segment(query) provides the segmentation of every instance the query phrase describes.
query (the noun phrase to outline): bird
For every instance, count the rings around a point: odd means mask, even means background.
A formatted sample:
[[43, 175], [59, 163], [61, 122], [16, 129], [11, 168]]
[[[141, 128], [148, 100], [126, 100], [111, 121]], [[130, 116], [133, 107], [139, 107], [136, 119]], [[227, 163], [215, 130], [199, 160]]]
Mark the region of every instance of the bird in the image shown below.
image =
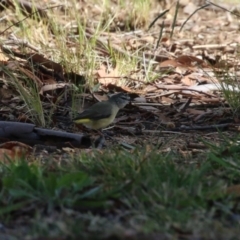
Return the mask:
[[82, 124], [88, 128], [96, 130], [104, 128], [110, 125], [114, 120], [119, 110], [125, 107], [130, 101], [130, 97], [128, 94], [124, 93], [118, 93], [113, 95], [106, 101], [99, 102], [93, 105], [76, 116], [76, 118], [72, 121], [76, 124]]

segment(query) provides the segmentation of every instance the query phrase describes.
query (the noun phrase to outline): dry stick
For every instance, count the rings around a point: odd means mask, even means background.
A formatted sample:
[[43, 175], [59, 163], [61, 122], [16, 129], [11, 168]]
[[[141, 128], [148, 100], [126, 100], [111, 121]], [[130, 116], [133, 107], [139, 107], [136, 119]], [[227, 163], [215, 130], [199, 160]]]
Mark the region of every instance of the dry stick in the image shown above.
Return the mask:
[[236, 48], [238, 44], [236, 43], [233, 43], [229, 44], [213, 44], [197, 45], [191, 47], [195, 50], [203, 50], [207, 49], [216, 50], [222, 50], [226, 47], [229, 47]]
[[219, 8], [232, 14], [238, 17], [240, 17], [240, 15], [235, 13], [236, 12], [231, 11], [227, 9], [212, 2], [207, 0], [206, 2], [210, 3], [207, 5], [212, 5]]
[[[38, 10], [30, 14], [23, 19], [11, 25], [3, 31], [1, 33], [0, 31], [0, 35], [6, 32], [6, 31], [14, 26], [15, 26], [24, 21], [31, 16], [39, 12], [41, 10]], [[40, 9], [43, 11], [50, 9], [51, 9], [63, 6], [64, 5], [56, 5], [58, 6], [48, 7], [44, 9]]]
[[173, 131], [157, 130], [142, 130], [143, 133], [154, 134], [154, 133], [159, 134], [175, 134], [184, 135], [188, 135], [188, 133], [177, 131], [173, 130]]
[[160, 17], [164, 16], [167, 12], [169, 12], [170, 9], [168, 9], [158, 15], [152, 22], [149, 26], [148, 29], [149, 31], [150, 29]]
[[164, 26], [164, 21], [163, 21], [160, 27], [161, 28], [157, 42], [155, 49], [156, 50], [159, 46], [160, 42], [162, 38]]
[[[199, 94], [204, 94], [209, 97], [213, 97], [215, 98], [217, 97], [211, 94], [206, 93], [200, 90], [192, 89], [178, 87], [174, 87], [168, 88], [170, 87], [166, 87], [162, 86], [164, 87], [155, 86], [159, 89], [168, 90], [179, 90], [184, 91], [188, 91], [192, 92], [190, 91], [201, 93]], [[149, 98], [155, 98], [160, 96], [162, 95], [156, 95], [152, 97], [146, 97]]]
[[201, 149], [205, 149], [208, 147], [204, 145], [203, 144], [193, 143], [188, 143], [187, 146], [188, 148]]
[[179, 31], [180, 33], [182, 29], [189, 19], [198, 11], [211, 5], [209, 4], [205, 4], [207, 5], [202, 6], [197, 9], [185, 20], [180, 29]]
[[182, 126], [177, 129], [179, 130], [203, 130], [218, 129], [223, 128], [233, 125], [232, 123], [226, 123], [224, 124], [220, 124], [205, 126], [192, 126], [194, 127]]
[[164, 104], [158, 103], [153, 103], [139, 102], [131, 102], [131, 105], [136, 106], [164, 106]]
[[146, 65], [146, 60], [144, 52], [143, 53], [143, 65], [146, 78], [147, 82], [149, 82], [147, 70]]
[[188, 102], [186, 102], [179, 108], [180, 112], [186, 112], [184, 111], [188, 108], [192, 101], [192, 97], [191, 97], [186, 101]]
[[171, 28], [172, 26], [171, 35], [170, 33], [170, 38], [172, 38], [174, 30], [176, 23], [178, 13], [179, 7], [179, 0], [177, 2], [177, 3], [175, 12], [173, 22]]
[[[107, 78], [112, 79], [120, 79], [124, 78], [132, 81], [139, 82], [146, 85], [146, 83], [146, 81], [142, 80], [135, 79], [128, 76], [106, 76], [102, 77], [99, 77], [99, 79], [103, 79]], [[149, 82], [147, 84], [150, 85], [155, 86], [155, 83]]]
[[[3, 46], [2, 44], [2, 50], [3, 48], [5, 52], [6, 50], [6, 52], [10, 50], [9, 49], [4, 47], [4, 45], [16, 45], [24, 47], [27, 47], [37, 52], [39, 52], [39, 49], [28, 42], [28, 41], [20, 39], [14, 38], [15, 39], [5, 41], [4, 44]], [[20, 54], [18, 55], [25, 56], [25, 54], [18, 53]], [[17, 54], [16, 52], [15, 55]]]

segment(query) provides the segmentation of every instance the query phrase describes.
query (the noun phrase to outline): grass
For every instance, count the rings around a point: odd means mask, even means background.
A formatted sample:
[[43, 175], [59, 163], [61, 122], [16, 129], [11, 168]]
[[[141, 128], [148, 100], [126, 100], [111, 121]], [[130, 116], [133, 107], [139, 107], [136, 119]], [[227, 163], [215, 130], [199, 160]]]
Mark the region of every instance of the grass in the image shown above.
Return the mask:
[[[94, 151], [89, 154], [81, 154], [71, 159], [55, 162], [49, 159], [44, 163], [29, 163], [24, 160], [1, 167], [0, 210], [1, 222], [7, 227], [20, 221], [25, 215], [32, 220], [26, 222], [26, 227], [34, 230], [31, 236], [61, 236], [67, 239], [77, 239], [81, 237], [85, 239], [98, 239], [115, 236], [123, 239], [130, 229], [134, 233], [151, 234], [152, 232], [170, 234], [173, 238], [180, 232], [190, 236], [201, 237], [219, 236], [218, 228], [222, 233], [226, 233], [229, 225], [232, 225], [230, 237], [239, 235], [239, 227], [237, 198], [227, 194], [227, 187], [238, 184], [240, 174], [239, 150], [230, 151], [221, 158], [222, 148], [216, 147], [215, 152], [204, 154], [203, 161], [192, 164], [184, 164], [184, 159], [179, 159], [178, 155], [159, 153], [155, 150], [151, 151], [137, 149], [131, 154], [124, 150], [118, 149], [106, 151], [102, 154]], [[202, 232], [203, 229], [207, 229], [212, 232]]]
[[20, 98], [23, 103], [24, 104], [20, 107], [22, 108], [22, 112], [24, 112], [26, 120], [30, 120], [36, 124], [41, 126], [46, 127], [46, 122], [50, 122], [44, 111], [39, 93], [39, 87], [37, 83], [32, 79], [22, 72], [20, 68], [18, 69], [20, 73], [21, 77], [16, 77], [13, 73], [9, 71], [9, 69], [3, 67], [2, 71], [7, 77], [8, 75], [10, 81], [8, 83], [9, 86], [14, 88], [18, 93]]
[[222, 91], [224, 98], [227, 102], [228, 103], [233, 115], [234, 116], [238, 118], [239, 118], [240, 114], [240, 101], [239, 97], [240, 85], [238, 80], [235, 75], [236, 74], [231, 74], [227, 71], [223, 71], [222, 76], [218, 76], [218, 79], [222, 79], [218, 82], [220, 83], [220, 87]]
[[[117, 65], [119, 76], [128, 76], [130, 72], [138, 69], [138, 63], [136, 56], [139, 54], [137, 50], [133, 55], [128, 51], [124, 54], [115, 52], [108, 43], [103, 47], [106, 52], [105, 56], [99, 56], [99, 52], [96, 51], [97, 41], [101, 33], [118, 29], [117, 23], [120, 21], [123, 25], [129, 31], [139, 27], [147, 26], [147, 21], [150, 11], [151, 1], [146, 1], [140, 0], [131, 2], [119, 1], [114, 4], [115, 8], [113, 8], [113, 1], [94, 1], [95, 5], [91, 4], [87, 4], [77, 9], [73, 7], [60, 9], [56, 7], [48, 10], [49, 19], [47, 24], [43, 22], [38, 22], [38, 27], [36, 30], [36, 20], [28, 18], [16, 26], [12, 26], [11, 31], [15, 32], [18, 38], [23, 39], [40, 49], [40, 53], [45, 55], [50, 60], [61, 63], [65, 71], [74, 72], [85, 76], [87, 80], [87, 86], [91, 91], [99, 87], [95, 84], [94, 74], [99, 67], [103, 64], [107, 64], [110, 69], [114, 69]], [[46, 127], [52, 124], [51, 115], [45, 114], [41, 99], [38, 93], [39, 89], [33, 84], [25, 84], [17, 79], [22, 78], [22, 74], [17, 73], [16, 81], [12, 81], [10, 75], [8, 80], [15, 89], [17, 89], [21, 98], [24, 102], [31, 120], [34, 123], [38, 126]], [[9, 18], [6, 23], [11, 26], [16, 19], [21, 20], [25, 18], [17, 1], [13, 19]], [[85, 12], [86, 7], [90, 9], [102, 9], [97, 15], [91, 16], [97, 19], [89, 23], [91, 11]], [[72, 89], [73, 99], [80, 92], [85, 91], [85, 88], [79, 88], [77, 87]], [[86, 35], [86, 28], [90, 28], [94, 30], [91, 40]], [[128, 85], [128, 81], [119, 79], [120, 83]], [[21, 51], [29, 52], [28, 48], [22, 46]], [[73, 6], [77, 4], [74, 0], [67, 2]], [[148, 76], [144, 79], [152, 79], [152, 76]], [[148, 70], [146, 74], [151, 75]], [[58, 21], [62, 19], [63, 23]], [[27, 78], [25, 82], [29, 82]], [[51, 104], [55, 107], [55, 103]]]

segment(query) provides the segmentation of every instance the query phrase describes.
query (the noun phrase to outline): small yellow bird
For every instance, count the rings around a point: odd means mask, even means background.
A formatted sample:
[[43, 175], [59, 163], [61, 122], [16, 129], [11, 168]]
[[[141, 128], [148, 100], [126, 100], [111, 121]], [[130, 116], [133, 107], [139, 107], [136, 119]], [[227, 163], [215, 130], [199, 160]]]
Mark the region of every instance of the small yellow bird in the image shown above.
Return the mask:
[[120, 109], [125, 107], [130, 101], [130, 97], [128, 94], [124, 93], [117, 93], [109, 98], [107, 101], [99, 102], [93, 105], [78, 115], [77, 116], [73, 121], [77, 124], [82, 124], [89, 128], [97, 130], [98, 129], [104, 128], [111, 124], [114, 120], [117, 114]]

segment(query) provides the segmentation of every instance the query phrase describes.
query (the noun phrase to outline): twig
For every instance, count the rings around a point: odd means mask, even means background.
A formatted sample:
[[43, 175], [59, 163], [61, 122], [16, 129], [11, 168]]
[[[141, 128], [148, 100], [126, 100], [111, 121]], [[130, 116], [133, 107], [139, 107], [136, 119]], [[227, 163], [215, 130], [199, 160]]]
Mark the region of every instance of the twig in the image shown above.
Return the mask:
[[[5, 32], [14, 26], [19, 25], [19, 23], [23, 22], [24, 21], [28, 18], [37, 13], [40, 12], [40, 10], [38, 10], [30, 14], [21, 20], [11, 25], [7, 28], [1, 32], [0, 31], [0, 35], [4, 34]], [[56, 5], [58, 6], [48, 7], [44, 9], [41, 9], [41, 11], [43, 11], [50, 9], [51, 9], [63, 6], [64, 5]]]
[[155, 49], [156, 50], [159, 46], [160, 42], [162, 38], [163, 31], [164, 27], [164, 21], [163, 21], [160, 27], [161, 28], [157, 42]]
[[182, 29], [189, 19], [198, 11], [209, 6], [211, 4], [207, 4], [203, 6], [202, 6], [197, 9], [185, 20], [180, 29], [179, 31], [180, 33]]
[[149, 31], [150, 29], [160, 17], [164, 16], [167, 12], [169, 12], [170, 9], [168, 9], [158, 15], [151, 23], [148, 28]]
[[149, 81], [148, 76], [146, 65], [146, 60], [144, 52], [143, 53], [143, 65], [146, 78], [147, 82]]
[[206, 0], [206, 2], [210, 3], [207, 5], [212, 5], [219, 8], [232, 14], [238, 17], [240, 17], [240, 15], [235, 13], [235, 12], [229, 10], [225, 8], [214, 3], [210, 1]]
[[173, 22], [171, 27], [172, 29], [171, 28], [170, 38], [172, 38], [174, 31], [175, 25], [176, 27], [176, 23], [179, 7], [179, 0], [177, 2], [177, 3], [174, 16]]
[[17, 39], [15, 36], [11, 35], [12, 36], [10, 37], [15, 39], [11, 39], [4, 42], [4, 45], [17, 45], [23, 47], [27, 47], [37, 52], [39, 52], [39, 49], [28, 42], [28, 41], [20, 39]]
[[204, 126], [194, 126], [188, 127], [190, 126], [184, 126], [184, 125], [178, 128], [178, 130], [207, 130], [214, 129], [218, 130], [224, 128], [226, 128], [232, 125], [232, 123], [226, 123], [224, 124], [219, 124]]
[[[209, 97], [213, 97], [215, 98], [217, 97], [211, 94], [206, 93], [200, 90], [192, 89], [190, 89], [182, 87], [183, 88], [179, 87], [171, 86], [172, 87], [168, 86], [170, 87], [162, 86], [163, 87], [155, 85], [158, 89], [169, 90], [174, 90], [187, 91], [191, 92], [192, 91], [197, 92], [201, 94], [204, 94]], [[155, 95], [151, 97], [150, 96], [148, 97], [145, 98], [155, 98], [161, 96], [162, 96], [162, 94], [158, 95], [160, 94], [156, 95]]]

